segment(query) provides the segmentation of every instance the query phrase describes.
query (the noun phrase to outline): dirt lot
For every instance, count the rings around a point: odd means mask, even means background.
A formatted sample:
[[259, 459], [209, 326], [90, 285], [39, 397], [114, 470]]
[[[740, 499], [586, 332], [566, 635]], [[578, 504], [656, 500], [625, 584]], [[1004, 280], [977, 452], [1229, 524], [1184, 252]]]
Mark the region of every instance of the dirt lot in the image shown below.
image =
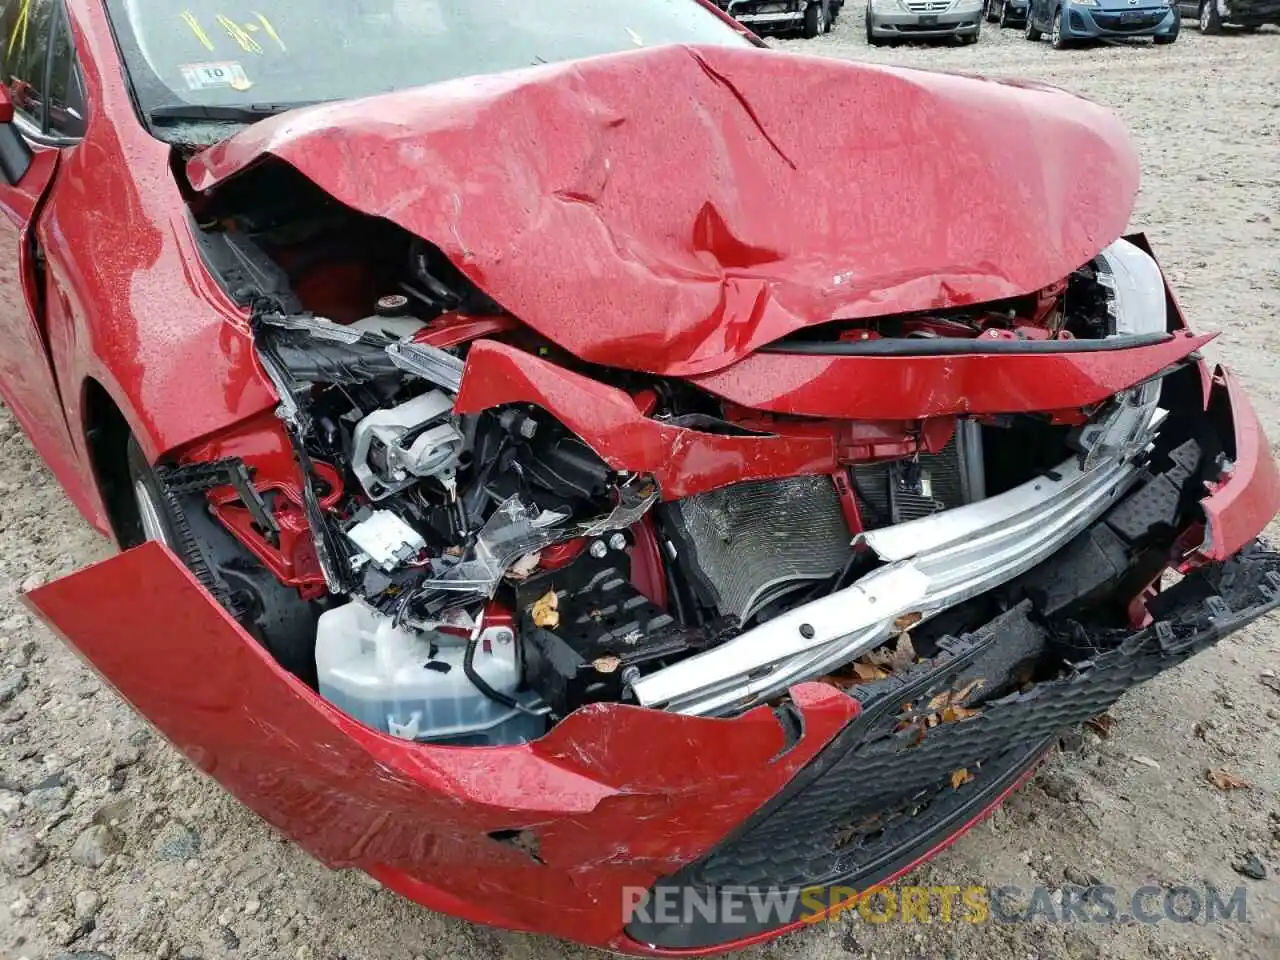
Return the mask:
[[[0, 611], [0, 958], [286, 957], [367, 960], [586, 957], [590, 952], [545, 939], [486, 930], [418, 909], [356, 875], [329, 873], [289, 845], [190, 768], [16, 604], [12, 593], [106, 555], [109, 549], [79, 520], [8, 415], [0, 410], [0, 573], [7, 580]], [[1248, 923], [1127, 924], [870, 924], [854, 916], [743, 954], [750, 958], [933, 957], [1280, 957], [1280, 689], [1269, 670], [1280, 670], [1280, 621], [1265, 622], [1122, 700], [1109, 739], [1086, 733], [1056, 757], [1002, 811], [912, 878], [926, 884], [1049, 886], [1090, 877], [1129, 892], [1144, 884], [1246, 886]], [[1224, 333], [1217, 354], [1241, 371], [1273, 438], [1280, 430], [1280, 32], [1204, 38], [1186, 31], [1174, 47], [1101, 48], [1058, 53], [1013, 31], [986, 30], [978, 47], [869, 49], [862, 38], [862, 6], [851, 1], [834, 33], [817, 40], [780, 43], [794, 52], [1036, 78], [1077, 91], [1118, 109], [1136, 133], [1145, 177], [1133, 225], [1149, 232], [1196, 327]], [[1227, 769], [1253, 786], [1223, 794], [1204, 780], [1209, 767]], [[1251, 853], [1265, 867], [1265, 879], [1248, 879], [1233, 870]]]

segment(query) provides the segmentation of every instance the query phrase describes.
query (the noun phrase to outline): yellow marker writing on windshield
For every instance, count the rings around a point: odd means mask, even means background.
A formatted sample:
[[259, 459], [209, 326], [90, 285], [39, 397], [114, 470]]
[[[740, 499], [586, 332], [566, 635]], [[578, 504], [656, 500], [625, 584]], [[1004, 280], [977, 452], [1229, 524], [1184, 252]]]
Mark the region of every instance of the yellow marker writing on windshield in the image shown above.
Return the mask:
[[180, 16], [201, 43], [210, 51], [214, 51], [214, 46], [211, 40], [202, 28], [194, 14], [189, 10], [184, 10]]
[[244, 51], [262, 54], [264, 48], [245, 30], [238, 23], [219, 13], [217, 17], [219, 24], [223, 27], [233, 40], [237, 42]]
[[266, 16], [260, 12], [254, 11], [265, 32], [278, 44], [281, 50], [287, 52], [287, 48]]
[[23, 0], [8, 43], [6, 57], [11, 56], [16, 46], [20, 49], [25, 49], [30, 9], [30, 0]]

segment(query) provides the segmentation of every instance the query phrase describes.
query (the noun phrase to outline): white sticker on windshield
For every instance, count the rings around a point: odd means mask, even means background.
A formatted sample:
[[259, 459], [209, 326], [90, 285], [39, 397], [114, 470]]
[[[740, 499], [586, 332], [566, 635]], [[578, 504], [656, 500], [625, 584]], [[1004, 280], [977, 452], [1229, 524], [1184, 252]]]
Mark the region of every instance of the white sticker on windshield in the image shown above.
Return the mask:
[[189, 90], [201, 90], [225, 88], [241, 91], [250, 89], [254, 85], [239, 62], [228, 61], [181, 65], [180, 70]]

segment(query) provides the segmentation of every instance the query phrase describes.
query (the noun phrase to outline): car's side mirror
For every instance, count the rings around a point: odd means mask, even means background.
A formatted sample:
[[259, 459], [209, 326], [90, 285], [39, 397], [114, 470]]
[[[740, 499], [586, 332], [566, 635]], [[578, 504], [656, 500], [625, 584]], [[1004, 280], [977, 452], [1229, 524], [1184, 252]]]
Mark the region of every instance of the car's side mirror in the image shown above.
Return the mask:
[[9, 184], [16, 185], [22, 178], [31, 164], [32, 154], [28, 143], [14, 123], [14, 106], [11, 92], [6, 84], [0, 83], [0, 172]]

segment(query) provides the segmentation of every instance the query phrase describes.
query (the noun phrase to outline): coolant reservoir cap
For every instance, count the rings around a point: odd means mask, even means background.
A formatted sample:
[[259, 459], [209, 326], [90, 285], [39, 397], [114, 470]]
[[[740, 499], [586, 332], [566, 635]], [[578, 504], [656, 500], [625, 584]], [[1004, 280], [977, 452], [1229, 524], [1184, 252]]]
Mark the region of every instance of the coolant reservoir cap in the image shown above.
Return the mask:
[[400, 294], [389, 294], [381, 297], [376, 302], [375, 311], [378, 316], [385, 317], [395, 317], [403, 315], [408, 308], [409, 300], [407, 296]]

